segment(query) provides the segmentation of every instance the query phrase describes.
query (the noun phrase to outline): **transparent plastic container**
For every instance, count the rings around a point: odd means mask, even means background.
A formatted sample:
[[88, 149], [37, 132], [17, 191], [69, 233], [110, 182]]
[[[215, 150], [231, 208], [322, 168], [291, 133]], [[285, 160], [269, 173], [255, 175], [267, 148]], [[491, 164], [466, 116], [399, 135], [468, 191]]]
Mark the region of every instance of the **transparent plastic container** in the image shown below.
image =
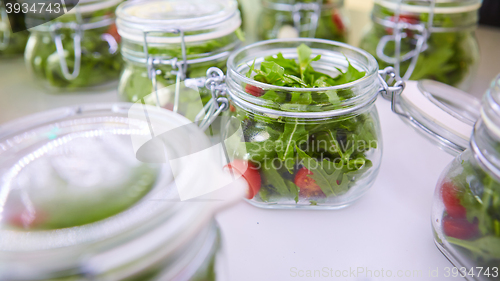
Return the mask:
[[[364, 194], [372, 185], [378, 173], [382, 154], [382, 143], [379, 120], [374, 102], [380, 92], [402, 91], [402, 80], [390, 87], [385, 83], [381, 83], [386, 70], [378, 71], [376, 60], [365, 51], [340, 43], [326, 40], [300, 38], [292, 40], [271, 40], [253, 44], [234, 52], [229, 59], [225, 93], [222, 97], [227, 98], [230, 108], [222, 123], [223, 137], [231, 163], [229, 167], [234, 173], [243, 175], [250, 185], [248, 200], [253, 205], [264, 208], [286, 208], [336, 209], [346, 207]], [[329, 87], [300, 88], [284, 87], [256, 81], [253, 74], [248, 76], [249, 68], [258, 69], [265, 58], [276, 57], [281, 52], [284, 58], [297, 60], [297, 48], [305, 44], [311, 49], [310, 58], [322, 57], [311, 61], [310, 65], [314, 70], [335, 77], [353, 67], [362, 72], [361, 77], [352, 82]]]
[[134, 102], [142, 100], [147, 104], [154, 104], [181, 114], [193, 120], [212, 97], [209, 91], [205, 88], [206, 72], [211, 67], [225, 68], [229, 54], [242, 43], [242, 36], [240, 28], [241, 19], [236, 0], [183, 1], [179, 0], [169, 1], [149, 0], [151, 1], [131, 1], [123, 3], [117, 10], [117, 19], [118, 31], [123, 38], [122, 47], [122, 54], [125, 61], [125, 67], [121, 75], [119, 89], [119, 94], [123, 100]]
[[[25, 49], [29, 34], [27, 31], [13, 33], [12, 30], [8, 15], [2, 0], [0, 0], [0, 57], [6, 57], [8, 58], [18, 56], [23, 54]], [[24, 19], [23, 17], [16, 17], [14, 23], [15, 24], [21, 24]]]
[[[234, 180], [217, 165], [213, 164], [208, 152], [198, 165], [191, 157], [200, 157], [198, 153], [211, 144], [204, 134], [183, 117], [168, 111], [141, 104], [94, 104], [57, 109], [41, 113], [2, 125], [0, 131], [0, 245], [0, 280], [11, 280], [223, 280], [226, 273], [221, 258], [221, 238], [213, 216], [217, 211], [236, 202], [243, 197], [245, 184]], [[183, 202], [194, 197], [196, 201]], [[221, 188], [205, 190], [213, 186]]]
[[[30, 36], [25, 53], [25, 60], [28, 67], [35, 77], [51, 90], [58, 91], [82, 90], [108, 88], [118, 79], [122, 65], [119, 47], [121, 39], [116, 30], [114, 10], [122, 0], [107, 0], [103, 1], [89, 0], [80, 0], [78, 4], [65, 14], [44, 24], [36, 26], [30, 29]], [[33, 27], [37, 21], [45, 19], [43, 14], [29, 14], [26, 19]]]
[[476, 72], [479, 61], [479, 49], [477, 40], [474, 33], [478, 22], [478, 10], [481, 5], [481, 0], [462, 0], [410, 1], [404, 0], [400, 3], [395, 0], [376, 0], [372, 13], [373, 25], [364, 36], [360, 44], [361, 48], [369, 52], [376, 57], [381, 67], [393, 66], [404, 80], [416, 80], [429, 79], [437, 81], [465, 90], [469, 87]]
[[348, 23], [343, 10], [344, 0], [261, 0], [263, 9], [258, 26], [258, 36], [260, 40], [303, 37], [326, 39], [343, 42], [347, 42], [348, 28]]
[[470, 142], [470, 146], [462, 153], [445, 169], [436, 187], [432, 215], [432, 223], [436, 245], [443, 253], [456, 267], [459, 275], [464, 277], [468, 280], [498, 280], [500, 263], [500, 115], [500, 75], [484, 97], [481, 116], [475, 125]]

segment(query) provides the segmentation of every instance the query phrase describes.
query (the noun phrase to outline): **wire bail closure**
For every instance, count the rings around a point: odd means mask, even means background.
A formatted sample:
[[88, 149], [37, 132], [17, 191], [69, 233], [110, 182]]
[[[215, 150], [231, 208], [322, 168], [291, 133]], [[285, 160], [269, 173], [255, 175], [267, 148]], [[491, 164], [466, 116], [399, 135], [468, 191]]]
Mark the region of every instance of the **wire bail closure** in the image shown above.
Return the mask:
[[[429, 2], [430, 10], [427, 23], [410, 23], [400, 21], [401, 15], [401, 7], [403, 0], [399, 0], [395, 12], [394, 21], [383, 19], [373, 19], [378, 23], [393, 30], [393, 35], [386, 35], [381, 38], [377, 46], [376, 53], [377, 57], [386, 63], [394, 65], [395, 72], [404, 80], [409, 80], [416, 66], [420, 53], [424, 51], [428, 48], [427, 41], [431, 33], [430, 31], [433, 23], [435, 3], [435, 0], [420, 0], [424, 2]], [[411, 34], [417, 41], [413, 50], [401, 56], [401, 40], [410, 36], [405, 30], [412, 30], [421, 34]], [[393, 58], [384, 53], [385, 48], [389, 42], [394, 41], [395, 45], [395, 53]], [[408, 68], [404, 75], [401, 75], [401, 63], [409, 60], [411, 60]]]
[[[76, 23], [74, 22], [66, 24], [59, 22], [53, 24], [48, 28], [54, 41], [59, 59], [61, 70], [63, 75], [66, 80], [74, 80], [79, 76], [81, 67], [81, 57], [82, 53], [81, 46], [81, 41], [83, 33], [82, 25], [83, 21], [82, 16], [79, 10], [78, 5], [74, 8], [76, 9], [75, 13], [77, 21]], [[74, 63], [73, 72], [70, 74], [68, 66], [65, 55], [64, 47], [62, 41], [61, 34], [56, 31], [66, 28], [74, 31], [73, 37], [75, 62]]]
[[[4, 29], [2, 30], [3, 32], [3, 37], [1, 41], [0, 42], [0, 50], [6, 50], [10, 42], [11, 32], [9, 28], [10, 24], [6, 10], [4, 8], [0, 7], [1, 11], [0, 16], [0, 21], [2, 22]], [[3, 5], [2, 1], [0, 1], [0, 5]]]
[[391, 101], [391, 108], [393, 112], [405, 118], [409, 118], [408, 114], [400, 108], [400, 97], [405, 87], [405, 82], [399, 76], [395, 71], [393, 67], [388, 67], [383, 70], [379, 70], [378, 77], [379, 75], [379, 81], [381, 85], [379, 92], [384, 99]]
[[222, 112], [226, 111], [229, 107], [229, 102], [226, 96], [227, 87], [225, 83], [225, 76], [222, 70], [216, 67], [212, 67], [207, 70], [207, 79], [205, 82], [205, 86], [211, 93], [212, 97], [210, 100], [198, 114], [195, 119], [195, 123], [199, 126], [201, 130], [205, 131], [216, 119]]
[[[169, 29], [167, 30], [160, 29], [156, 30], [152, 30], [144, 31], [143, 35], [144, 37], [144, 44], [143, 44], [146, 60], [148, 72], [148, 78], [151, 79], [153, 88], [156, 98], [156, 103], [157, 107], [162, 107], [159, 99], [157, 81], [157, 75], [161, 75], [163, 73], [162, 70], [156, 68], [157, 65], [162, 65], [169, 64], [172, 68], [171, 74], [176, 75], [176, 80], [174, 100], [174, 106], [173, 111], [178, 112], [180, 92], [180, 83], [186, 78], [187, 66], [187, 57], [185, 41], [184, 31], [180, 29]], [[149, 33], [159, 33], [157, 32], [175, 34], [179, 34], [181, 42], [182, 61], [180, 63], [176, 57], [169, 60], [164, 60], [150, 56], [148, 46], [147, 38]]]

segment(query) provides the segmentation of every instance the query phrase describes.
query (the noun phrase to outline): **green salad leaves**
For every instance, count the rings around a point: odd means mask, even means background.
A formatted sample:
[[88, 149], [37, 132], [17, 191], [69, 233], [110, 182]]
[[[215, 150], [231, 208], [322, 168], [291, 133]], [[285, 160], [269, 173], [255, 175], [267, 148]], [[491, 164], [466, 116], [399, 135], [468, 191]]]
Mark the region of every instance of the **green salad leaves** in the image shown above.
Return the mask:
[[[452, 169], [459, 172], [454, 174], [442, 185], [442, 194], [446, 212], [443, 221], [443, 230], [445, 234], [448, 242], [465, 250], [476, 263], [488, 266], [499, 266], [500, 262], [500, 183], [490, 175], [475, 164], [475, 160], [465, 158], [460, 163], [456, 163]], [[449, 186], [453, 187], [454, 192], [445, 191]]]

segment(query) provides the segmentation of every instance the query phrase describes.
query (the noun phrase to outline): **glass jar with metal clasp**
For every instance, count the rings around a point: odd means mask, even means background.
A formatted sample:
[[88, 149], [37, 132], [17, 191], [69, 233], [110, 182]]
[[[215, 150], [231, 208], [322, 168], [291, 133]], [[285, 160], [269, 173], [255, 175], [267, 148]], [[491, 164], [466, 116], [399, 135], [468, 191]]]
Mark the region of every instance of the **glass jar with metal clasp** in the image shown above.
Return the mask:
[[221, 132], [228, 168], [234, 175], [244, 177], [249, 184], [248, 202], [260, 208], [282, 208], [338, 209], [348, 206], [361, 197], [372, 185], [378, 173], [382, 154], [382, 142], [378, 115], [374, 102], [380, 92], [386, 95], [402, 91], [404, 84], [390, 68], [379, 71], [376, 61], [369, 53], [345, 44], [327, 40], [299, 38], [269, 40], [253, 44], [236, 51], [229, 57], [227, 77], [218, 69], [210, 69], [211, 79], [207, 81], [207, 86], [218, 90], [216, 94], [221, 108], [228, 108], [224, 102], [229, 102], [229, 109], [223, 113]]
[[[9, 19], [5, 5], [2, 0], [0, 0], [0, 57], [11, 57], [21, 55], [23, 54], [25, 49], [29, 34], [27, 31], [22, 31], [13, 33], [11, 23]], [[24, 18], [14, 13], [12, 24], [22, 25]]]
[[181, 114], [194, 121], [204, 114], [204, 107], [208, 111], [216, 110], [209, 101], [213, 98], [209, 90], [205, 88], [206, 73], [209, 68], [218, 67], [224, 71], [229, 54], [240, 45], [243, 39], [240, 29], [241, 20], [236, 0], [202, 0], [188, 1], [176, 0], [164, 1], [153, 0], [149, 1], [131, 1], [123, 3], [117, 10], [117, 22], [118, 30], [123, 39], [122, 46], [122, 54], [125, 61], [125, 67], [120, 79], [119, 94], [125, 100], [135, 102], [141, 100], [147, 104], [154, 104]]
[[376, 57], [382, 67], [391, 66], [406, 80], [432, 79], [464, 90], [468, 88], [476, 72], [479, 61], [479, 50], [477, 41], [474, 34], [478, 21], [478, 10], [481, 5], [481, 0], [422, 0], [418, 1], [376, 0], [372, 13], [373, 25], [363, 38], [360, 47], [368, 51]]
[[343, 42], [347, 42], [347, 21], [342, 9], [344, 2], [343, 0], [262, 0], [263, 11], [258, 26], [258, 36], [262, 40], [281, 38], [288, 38], [305, 37], [326, 39]]
[[118, 78], [122, 64], [119, 47], [120, 39], [116, 29], [114, 12], [117, 6], [123, 0], [107, 0], [103, 1], [89, 0], [80, 0], [78, 4], [70, 9], [67, 13], [55, 19], [37, 26], [37, 21], [45, 20], [44, 13], [34, 13], [28, 14], [26, 20], [30, 26], [36, 26], [30, 29], [31, 33], [25, 53], [26, 64], [36, 78], [50, 89], [61, 91], [89, 89], [106, 88]]
[[442, 83], [430, 80], [408, 81], [403, 92], [385, 97], [392, 100], [392, 110], [420, 133], [441, 148], [457, 156], [443, 171], [438, 181], [435, 191], [432, 212], [432, 224], [435, 243], [438, 248], [453, 264], [457, 273], [471, 281], [498, 280], [500, 267], [500, 74], [492, 84], [481, 102], [471, 95], [458, 89]]
[[222, 248], [223, 241], [214, 217], [217, 212], [243, 199], [246, 185], [242, 180], [234, 181], [219, 165], [209, 140], [191, 121], [170, 111], [144, 104], [117, 103], [113, 104], [93, 104], [55, 109], [0, 125], [0, 241], [0, 279], [25, 281], [74, 280], [183, 280], [188, 281], [228, 280]]

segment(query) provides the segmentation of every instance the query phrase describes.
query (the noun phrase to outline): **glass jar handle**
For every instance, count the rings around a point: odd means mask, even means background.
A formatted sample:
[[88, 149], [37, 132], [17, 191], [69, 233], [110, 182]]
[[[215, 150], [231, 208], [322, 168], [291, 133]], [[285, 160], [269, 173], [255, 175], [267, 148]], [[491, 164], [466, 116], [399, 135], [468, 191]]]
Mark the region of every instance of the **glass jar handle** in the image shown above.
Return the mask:
[[[5, 29], [3, 31], [3, 37], [1, 41], [0, 42], [0, 50], [5, 50], [8, 46], [10, 42], [10, 38], [11, 34], [9, 27], [10, 27], [10, 24], [6, 10], [0, 7], [1, 11], [0, 16], [1, 17], [0, 20], [2, 22]], [[0, 4], [0, 5], [4, 5], [2, 4], [4, 3]]]

